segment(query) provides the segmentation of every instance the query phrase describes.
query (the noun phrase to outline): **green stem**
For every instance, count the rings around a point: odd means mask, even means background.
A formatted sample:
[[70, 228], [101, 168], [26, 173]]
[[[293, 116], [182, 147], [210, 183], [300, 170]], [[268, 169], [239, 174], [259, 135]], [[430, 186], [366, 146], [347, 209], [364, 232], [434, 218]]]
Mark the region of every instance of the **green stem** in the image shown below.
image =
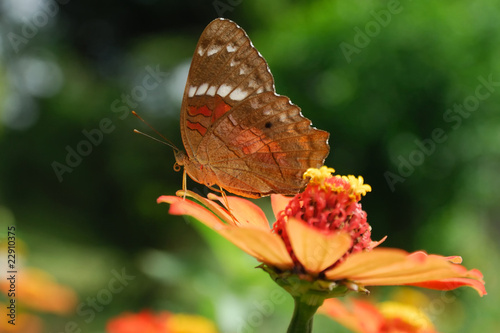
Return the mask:
[[294, 297], [294, 311], [287, 333], [311, 333], [313, 325], [313, 319], [316, 312], [318, 308], [321, 304], [317, 305], [310, 305], [302, 301], [300, 297]]

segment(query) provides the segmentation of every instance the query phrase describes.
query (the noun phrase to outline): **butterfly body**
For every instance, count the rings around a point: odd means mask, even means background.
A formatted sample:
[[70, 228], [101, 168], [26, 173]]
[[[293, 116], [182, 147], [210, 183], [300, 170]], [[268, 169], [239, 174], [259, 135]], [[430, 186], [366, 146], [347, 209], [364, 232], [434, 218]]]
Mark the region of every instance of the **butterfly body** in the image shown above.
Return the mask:
[[286, 97], [275, 94], [273, 78], [265, 60], [253, 46], [245, 32], [232, 21], [218, 18], [209, 24], [201, 36], [194, 54], [185, 90], [181, 111], [181, 133], [186, 152], [176, 152], [176, 161], [193, 180], [208, 186], [217, 185], [230, 192], [247, 197], [256, 198], [274, 193], [287, 194], [296, 194], [305, 184], [302, 174], [310, 167], [320, 167], [329, 152], [328, 133], [311, 127], [310, 121], [302, 116], [299, 108]]

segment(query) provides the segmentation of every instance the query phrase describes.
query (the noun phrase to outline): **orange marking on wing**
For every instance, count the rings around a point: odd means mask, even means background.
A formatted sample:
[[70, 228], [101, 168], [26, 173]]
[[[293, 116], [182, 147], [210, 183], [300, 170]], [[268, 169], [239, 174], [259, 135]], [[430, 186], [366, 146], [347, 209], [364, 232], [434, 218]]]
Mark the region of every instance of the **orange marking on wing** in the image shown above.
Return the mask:
[[218, 103], [212, 115], [212, 117], [211, 122], [213, 123], [231, 109], [231, 106], [227, 104], [221, 99], [220, 103]]
[[187, 126], [189, 129], [198, 131], [202, 136], [204, 136], [207, 130], [204, 126], [198, 123], [194, 123], [188, 120], [187, 122]]
[[259, 158], [267, 159], [272, 158], [272, 154], [281, 151], [280, 145], [268, 138], [262, 137], [256, 129], [252, 130], [254, 131], [249, 131], [245, 134], [240, 136], [243, 138], [241, 140], [247, 144], [245, 146], [241, 146], [242, 152], [246, 155], [252, 154], [257, 152], [264, 153], [271, 153], [269, 154], [261, 154]]
[[205, 105], [203, 106], [198, 108], [195, 106], [189, 106], [188, 113], [191, 116], [195, 116], [200, 114], [204, 116], [209, 117], [212, 115], [212, 110], [208, 109], [209, 108]]

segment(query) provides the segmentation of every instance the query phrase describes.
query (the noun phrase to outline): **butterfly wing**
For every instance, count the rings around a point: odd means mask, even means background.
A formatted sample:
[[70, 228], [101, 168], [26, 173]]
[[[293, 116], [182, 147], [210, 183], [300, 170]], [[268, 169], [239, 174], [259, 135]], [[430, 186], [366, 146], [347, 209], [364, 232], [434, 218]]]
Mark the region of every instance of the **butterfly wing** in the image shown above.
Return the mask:
[[196, 159], [196, 152], [201, 140], [210, 128], [222, 115], [244, 99], [249, 96], [267, 91], [274, 91], [274, 81], [265, 60], [253, 46], [245, 31], [232, 21], [225, 19], [216, 19], [209, 24], [202, 33], [194, 53], [185, 89], [181, 112], [181, 130], [182, 138], [188, 157]]
[[312, 128], [310, 121], [301, 115], [300, 108], [292, 104], [288, 98], [275, 93], [273, 78], [265, 60], [254, 47], [243, 29], [230, 20], [216, 19], [209, 24], [202, 34], [194, 54], [185, 90], [181, 113], [181, 132], [188, 159], [185, 165], [187, 173], [194, 179], [207, 185], [216, 184], [233, 193], [249, 197], [259, 197], [273, 193], [295, 194], [306, 184], [301, 175], [309, 168], [321, 166], [329, 152], [328, 139], [329, 133]]

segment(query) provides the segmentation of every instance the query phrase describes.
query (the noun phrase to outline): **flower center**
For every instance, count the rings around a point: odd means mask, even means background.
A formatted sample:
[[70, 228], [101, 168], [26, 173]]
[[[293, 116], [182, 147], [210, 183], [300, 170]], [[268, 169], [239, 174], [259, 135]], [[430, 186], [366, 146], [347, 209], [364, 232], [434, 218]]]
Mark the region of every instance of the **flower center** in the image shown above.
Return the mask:
[[323, 167], [319, 169], [309, 169], [303, 176], [311, 178], [305, 190], [292, 199], [273, 226], [273, 231], [282, 237], [292, 258], [297, 265], [301, 266], [294, 254], [286, 230], [286, 224], [289, 217], [294, 217], [315, 228], [325, 233], [343, 231], [349, 233], [353, 241], [353, 245], [347, 252], [335, 265], [343, 261], [350, 254], [359, 252], [369, 247], [371, 240], [371, 228], [367, 221], [366, 212], [362, 210], [361, 204], [358, 202], [365, 193], [371, 190], [370, 186], [363, 183], [363, 179], [350, 176], [334, 176], [330, 173], [335, 171], [330, 168]]

